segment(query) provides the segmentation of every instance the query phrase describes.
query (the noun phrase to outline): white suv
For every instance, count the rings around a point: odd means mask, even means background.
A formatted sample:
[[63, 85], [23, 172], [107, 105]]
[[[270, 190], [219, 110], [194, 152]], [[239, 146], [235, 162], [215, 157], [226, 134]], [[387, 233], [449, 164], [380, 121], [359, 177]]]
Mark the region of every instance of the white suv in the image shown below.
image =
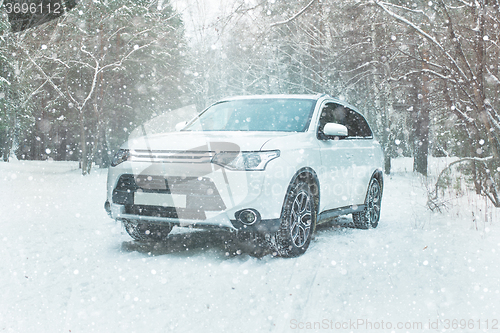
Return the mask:
[[305, 253], [317, 224], [328, 221], [341, 215], [352, 214], [354, 226], [365, 229], [376, 227], [379, 221], [383, 182], [381, 168], [383, 157], [381, 149], [364, 117], [353, 107], [340, 100], [324, 95], [263, 95], [228, 98], [211, 105], [177, 132], [144, 136], [129, 140], [114, 157], [108, 175], [106, 209], [112, 218], [122, 221], [127, 232], [136, 240], [164, 240], [174, 226], [227, 228], [240, 234], [262, 235], [280, 256], [295, 256]]

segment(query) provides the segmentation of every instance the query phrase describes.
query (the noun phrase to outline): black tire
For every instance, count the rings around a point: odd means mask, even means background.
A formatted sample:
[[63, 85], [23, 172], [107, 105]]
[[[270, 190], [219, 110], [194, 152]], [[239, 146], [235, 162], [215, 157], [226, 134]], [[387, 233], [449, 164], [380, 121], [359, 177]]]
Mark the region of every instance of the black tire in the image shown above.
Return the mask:
[[276, 240], [277, 254], [283, 257], [294, 257], [303, 254], [307, 249], [310, 243], [312, 235], [315, 229], [316, 223], [316, 208], [314, 195], [312, 186], [304, 180], [299, 178], [290, 188], [286, 196], [282, 210], [280, 228], [276, 235]]
[[136, 241], [164, 241], [172, 229], [172, 226], [167, 224], [165, 225], [158, 225], [146, 223], [135, 223], [127, 220], [123, 220], [123, 225], [128, 234]]
[[356, 213], [352, 214], [354, 226], [357, 228], [362, 229], [377, 228], [380, 217], [381, 202], [382, 196], [382, 192], [379, 181], [374, 178], [372, 178], [369, 185], [367, 195], [365, 202], [365, 207], [363, 211]]

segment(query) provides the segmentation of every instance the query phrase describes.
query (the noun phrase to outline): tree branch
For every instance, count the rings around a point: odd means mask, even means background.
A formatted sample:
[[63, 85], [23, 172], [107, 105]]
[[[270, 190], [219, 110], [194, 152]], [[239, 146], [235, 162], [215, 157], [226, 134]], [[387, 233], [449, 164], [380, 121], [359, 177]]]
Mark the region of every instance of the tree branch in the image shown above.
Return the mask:
[[274, 23], [270, 25], [270, 27], [274, 27], [279, 25], [283, 25], [288, 23], [292, 21], [305, 12], [308, 8], [312, 6], [312, 4], [317, 0], [313, 0], [301, 10], [297, 13], [288, 19], [284, 21]]
[[493, 159], [493, 156], [488, 156], [490, 157], [482, 158], [472, 157], [462, 158], [458, 160], [451, 163], [441, 171], [436, 181], [434, 191], [429, 194], [428, 203], [429, 208], [430, 206], [434, 207], [436, 206], [435, 202], [438, 198], [440, 183], [441, 178], [447, 170], [449, 170], [452, 166], [463, 162], [472, 161], [477, 161], [485, 163], [485, 162], [490, 160]]
[[460, 67], [456, 61], [436, 39], [427, 33], [418, 26], [412, 22], [405, 18], [393, 12], [388, 9], [380, 2], [376, 0], [373, 0], [375, 4], [384, 10], [388, 15], [401, 22], [411, 27], [437, 47], [446, 57], [450, 61], [461, 76], [467, 81], [469, 81], [469, 79], [465, 73]]

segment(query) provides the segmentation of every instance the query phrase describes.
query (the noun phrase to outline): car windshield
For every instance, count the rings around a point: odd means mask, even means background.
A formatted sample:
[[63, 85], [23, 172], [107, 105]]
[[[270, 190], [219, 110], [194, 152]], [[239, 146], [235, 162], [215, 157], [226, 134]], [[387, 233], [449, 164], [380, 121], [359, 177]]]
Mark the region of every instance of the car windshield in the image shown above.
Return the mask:
[[315, 104], [315, 100], [305, 99], [249, 99], [229, 101], [218, 103], [210, 107], [183, 130], [188, 131], [273, 131], [296, 132], [302, 132], [306, 130], [309, 124]]

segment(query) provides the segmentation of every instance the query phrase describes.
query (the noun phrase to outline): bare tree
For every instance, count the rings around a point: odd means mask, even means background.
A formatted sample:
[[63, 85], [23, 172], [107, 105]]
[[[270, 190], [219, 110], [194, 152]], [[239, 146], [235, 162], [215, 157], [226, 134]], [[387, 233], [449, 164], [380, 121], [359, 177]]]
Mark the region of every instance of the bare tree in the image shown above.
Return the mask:
[[[153, 114], [178, 105], [180, 96], [185, 94], [184, 85], [178, 83], [183, 74], [182, 51], [184, 47], [182, 23], [177, 13], [165, 1], [162, 5], [157, 1], [113, 1], [102, 3], [89, 1], [86, 5], [78, 8], [63, 18], [38, 28], [33, 32], [20, 34], [12, 37], [14, 47], [21, 56], [20, 60], [27, 68], [18, 74], [30, 87], [29, 100], [40, 105], [42, 114], [36, 121], [47, 121], [50, 129], [59, 128], [55, 123], [65, 123], [72, 133], [71, 141], [78, 140], [80, 161], [83, 175], [89, 173], [94, 161], [105, 158], [112, 152], [110, 147], [118, 144], [110, 141], [114, 136], [116, 142], [123, 141], [129, 128], [147, 119]], [[62, 146], [66, 139], [60, 139]], [[79, 124], [75, 128], [71, 123]]]
[[[428, 54], [421, 58], [423, 65], [421, 71], [425, 76], [444, 81], [451, 90], [447, 97], [452, 102], [448, 112], [458, 117], [469, 134], [468, 143], [470, 157], [481, 158], [490, 154], [493, 158], [486, 163], [486, 167], [476, 171], [476, 181], [489, 184], [481, 191], [490, 198], [494, 198], [490, 193], [498, 193], [500, 162], [500, 116], [497, 110], [500, 103], [497, 92], [498, 78], [491, 70], [498, 67], [497, 57], [499, 52], [496, 31], [499, 20], [498, 3], [489, 4], [486, 0], [479, 0], [471, 3], [453, 0], [447, 1], [441, 0], [431, 6], [422, 5], [423, 9], [419, 10], [420, 15], [432, 16], [433, 20], [417, 22], [410, 17], [416, 13], [415, 8], [410, 8], [398, 3], [375, 1], [376, 5], [403, 26], [412, 28], [421, 38], [425, 39], [428, 46]], [[500, 202], [492, 200], [496, 207], [500, 207]]]

